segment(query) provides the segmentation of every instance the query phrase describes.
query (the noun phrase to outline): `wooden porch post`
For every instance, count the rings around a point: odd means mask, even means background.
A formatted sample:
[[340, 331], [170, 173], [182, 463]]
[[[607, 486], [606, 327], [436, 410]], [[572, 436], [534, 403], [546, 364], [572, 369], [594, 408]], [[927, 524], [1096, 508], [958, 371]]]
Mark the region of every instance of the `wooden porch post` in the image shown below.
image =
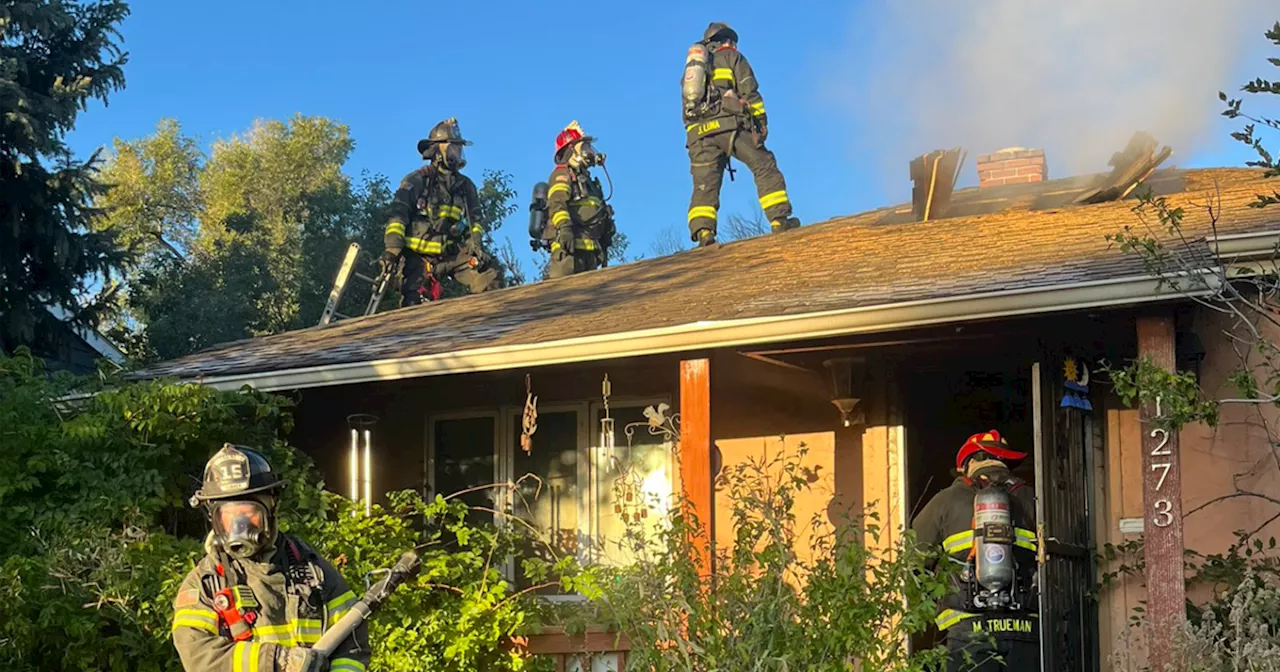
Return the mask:
[[[1183, 569], [1184, 540], [1181, 500], [1179, 446], [1178, 433], [1154, 427], [1152, 421], [1161, 416], [1159, 400], [1143, 405], [1140, 411], [1142, 426], [1145, 581], [1148, 593], [1147, 611], [1150, 623], [1150, 663], [1153, 669], [1164, 670], [1166, 665], [1176, 665], [1171, 644], [1185, 617], [1185, 589]], [[1138, 356], [1150, 358], [1153, 364], [1171, 372], [1175, 367], [1175, 331], [1172, 317], [1168, 315], [1138, 317], [1137, 323]]]
[[694, 539], [700, 575], [710, 576], [712, 563], [710, 544], [712, 515], [711, 432], [710, 416], [711, 406], [709, 359], [681, 360], [680, 367], [680, 402], [681, 424], [679, 462], [683, 495], [690, 512], [696, 517], [702, 533]]

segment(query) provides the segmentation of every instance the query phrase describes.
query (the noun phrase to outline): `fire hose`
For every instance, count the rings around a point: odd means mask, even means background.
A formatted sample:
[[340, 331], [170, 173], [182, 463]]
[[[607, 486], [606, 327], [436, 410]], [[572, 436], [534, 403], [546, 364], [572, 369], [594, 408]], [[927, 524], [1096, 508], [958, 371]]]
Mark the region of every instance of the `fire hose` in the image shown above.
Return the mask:
[[332, 627], [327, 630], [312, 648], [327, 658], [345, 640], [354, 632], [356, 628], [381, 607], [383, 603], [399, 585], [417, 572], [420, 562], [419, 557], [415, 551], [411, 550], [404, 553], [391, 569], [385, 570], [386, 576], [367, 590], [364, 596]]

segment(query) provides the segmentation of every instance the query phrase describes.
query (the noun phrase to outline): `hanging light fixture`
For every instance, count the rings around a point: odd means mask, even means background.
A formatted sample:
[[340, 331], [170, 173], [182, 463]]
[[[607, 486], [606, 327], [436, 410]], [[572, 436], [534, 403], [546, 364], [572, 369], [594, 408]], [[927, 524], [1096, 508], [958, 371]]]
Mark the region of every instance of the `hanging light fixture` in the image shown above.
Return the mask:
[[856, 408], [861, 400], [856, 394], [861, 394], [865, 377], [865, 357], [845, 357], [825, 360], [822, 365], [830, 371], [833, 392], [831, 402], [838, 410], [844, 427], [865, 424], [865, 415], [862, 410]]
[[[363, 500], [365, 515], [371, 515], [372, 498], [372, 428], [378, 420], [376, 416], [368, 414], [352, 414], [347, 417], [350, 433], [349, 472], [349, 489], [351, 501], [357, 503]], [[358, 515], [359, 507], [352, 507], [352, 516]]]
[[610, 416], [609, 401], [611, 394], [611, 384], [606, 373], [602, 383], [603, 415], [600, 421], [600, 446], [607, 463], [611, 464], [614, 458], [615, 444], [615, 428], [614, 419]]

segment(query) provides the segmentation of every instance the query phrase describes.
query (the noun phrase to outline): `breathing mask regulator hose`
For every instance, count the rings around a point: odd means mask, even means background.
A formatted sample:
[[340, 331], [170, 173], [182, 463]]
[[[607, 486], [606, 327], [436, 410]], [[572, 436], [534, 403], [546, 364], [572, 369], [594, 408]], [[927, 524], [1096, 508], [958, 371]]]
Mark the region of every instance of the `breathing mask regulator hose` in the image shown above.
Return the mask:
[[604, 173], [609, 186], [609, 194], [603, 199], [607, 203], [611, 199], [614, 192], [614, 188], [610, 174], [603, 160], [599, 165]]

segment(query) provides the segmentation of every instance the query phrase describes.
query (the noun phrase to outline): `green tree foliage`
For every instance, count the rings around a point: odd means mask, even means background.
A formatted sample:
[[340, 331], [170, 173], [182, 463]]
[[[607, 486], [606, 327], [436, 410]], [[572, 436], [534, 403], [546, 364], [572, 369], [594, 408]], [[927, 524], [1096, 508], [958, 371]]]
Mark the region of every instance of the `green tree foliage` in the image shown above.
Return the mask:
[[[365, 174], [357, 184], [341, 170], [354, 146], [345, 126], [324, 118], [298, 115], [287, 121], [260, 121], [245, 134], [216, 142], [207, 156], [174, 120], [163, 120], [153, 135], [136, 141], [117, 140], [103, 179], [113, 186], [97, 203], [108, 213], [101, 228], [114, 232], [144, 252], [143, 262], [133, 269], [123, 303], [124, 316], [111, 332], [135, 359], [174, 358], [222, 342], [316, 325], [347, 246], [356, 241], [363, 251], [360, 270], [373, 274], [372, 260], [380, 254], [385, 210], [391, 199], [391, 186], [383, 176]], [[478, 218], [486, 228], [486, 245], [494, 250], [493, 233], [514, 209], [510, 177], [500, 171], [486, 171], [481, 189], [482, 211]], [[362, 310], [368, 294], [350, 290], [340, 311], [350, 315]], [[503, 284], [515, 284], [520, 279], [499, 263]]]
[[905, 636], [927, 631], [934, 617], [937, 603], [949, 590], [949, 574], [924, 571], [931, 556], [908, 541], [877, 555], [865, 542], [879, 539], [880, 527], [874, 520], [852, 519], [816, 536], [809, 549], [798, 548], [805, 530], [820, 529], [821, 521], [796, 520], [794, 503], [812, 489], [816, 473], [803, 463], [803, 452], [740, 464], [725, 470], [717, 489], [730, 495], [732, 516], [717, 523], [735, 530], [731, 547], [719, 550], [709, 582], [693, 561], [698, 522], [678, 512], [670, 516], [664, 533], [654, 541], [632, 531], [628, 536], [635, 563], [602, 580], [604, 610], [631, 639], [630, 669], [668, 671], [743, 670], [868, 670], [917, 671], [935, 668], [946, 652], [938, 648], [908, 653], [901, 644]]
[[[370, 571], [390, 566], [403, 551], [417, 545], [424, 566], [417, 579], [401, 587], [371, 624], [375, 669], [397, 672], [524, 669], [528, 661], [510, 652], [509, 637], [536, 622], [539, 610], [530, 590], [520, 591], [500, 571], [522, 539], [519, 530], [467, 523], [467, 507], [454, 497], [425, 502], [413, 492], [392, 493], [388, 507], [375, 506], [372, 516], [353, 515], [349, 501], [325, 491], [309, 459], [280, 440], [291, 428], [288, 399], [251, 391], [223, 392], [196, 385], [113, 382], [105, 392], [98, 381], [46, 375], [39, 361], [24, 355], [0, 359], [0, 561], [0, 661], [5, 670], [50, 672], [90, 670], [179, 672], [181, 666], [170, 639], [171, 601], [184, 575], [201, 555], [205, 522], [184, 501], [198, 486], [204, 461], [226, 440], [261, 448], [288, 483], [280, 503], [282, 530], [303, 537], [337, 565], [358, 592]], [[563, 560], [554, 568], [530, 568], [544, 578], [551, 569], [568, 591], [582, 582], [572, 561]]]
[[110, 293], [99, 285], [127, 258], [110, 235], [89, 230], [95, 213], [90, 201], [102, 191], [95, 178], [97, 155], [84, 162], [74, 159], [63, 140], [90, 99], [106, 102], [109, 94], [123, 87], [126, 56], [118, 48], [117, 26], [129, 12], [124, 2], [18, 1], [5, 2], [0, 8], [0, 138], [0, 291], [0, 350], [10, 351], [20, 344], [46, 344], [60, 332], [47, 308], [58, 307], [80, 325], [93, 326], [110, 303]]

